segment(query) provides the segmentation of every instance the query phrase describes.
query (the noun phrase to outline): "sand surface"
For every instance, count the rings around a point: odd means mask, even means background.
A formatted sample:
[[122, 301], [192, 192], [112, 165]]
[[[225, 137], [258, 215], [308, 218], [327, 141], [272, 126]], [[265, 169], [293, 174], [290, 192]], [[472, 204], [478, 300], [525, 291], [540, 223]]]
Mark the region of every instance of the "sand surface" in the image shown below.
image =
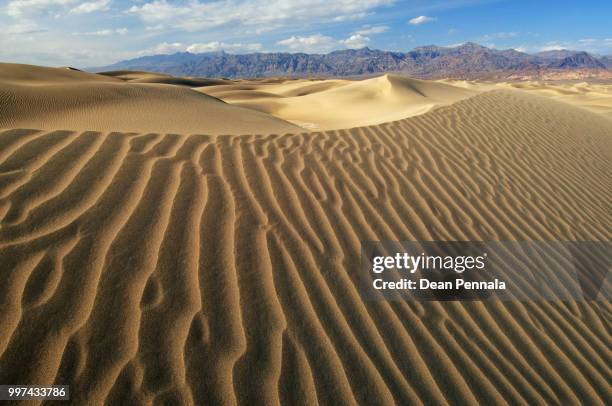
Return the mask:
[[[92, 128], [111, 124], [101, 119], [89, 123], [89, 107], [73, 101], [92, 93], [58, 83], [83, 77], [83, 88], [124, 89], [129, 94], [164, 93], [150, 104], [158, 107], [169, 93], [158, 74], [141, 90], [124, 78], [95, 76], [52, 70], [39, 87], [27, 72], [13, 75], [9, 88], [3, 78], [1, 126], [32, 128], [45, 123], [44, 129], [3, 129], [0, 134], [0, 383], [70, 384], [74, 404], [340, 405], [443, 404], [609, 404], [612, 397], [611, 302], [365, 302], [354, 285], [360, 258], [360, 240], [610, 240], [612, 236], [612, 122], [601, 114], [525, 91], [507, 90], [480, 91], [462, 99], [395, 122], [341, 130], [263, 135], [192, 135], [191, 120], [182, 131], [151, 130], [156, 124], [169, 125], [148, 110], [134, 110], [130, 121], [145, 126], [137, 133]], [[219, 108], [216, 127], [234, 125], [250, 113], [189, 90], [190, 82], [170, 91], [186, 105], [192, 99]], [[132, 95], [120, 103], [103, 92], [99, 104], [111, 109], [134, 102]], [[442, 100], [435, 92], [447, 86], [411, 84], [421, 93]], [[346, 90], [349, 85], [331, 83], [327, 92]], [[29, 98], [27, 89], [38, 89], [46, 97]], [[261, 113], [272, 126], [288, 124]], [[303, 90], [303, 82], [287, 82]]]
[[348, 128], [389, 122], [424, 113], [437, 106], [449, 104], [476, 94], [476, 91], [435, 82], [412, 79], [395, 75], [382, 76], [363, 80], [297, 80], [278, 84], [270, 83], [251, 83], [223, 84], [198, 88], [202, 92], [219, 98], [231, 104], [250, 108], [271, 114], [311, 130], [327, 130]]
[[132, 83], [113, 77], [60, 68], [44, 68], [26, 65], [0, 64], [0, 128], [19, 128], [146, 132], [201, 133], [213, 134], [268, 133], [284, 133], [300, 131], [300, 128], [285, 121], [250, 109], [246, 110], [237, 106], [233, 106], [184, 86], [177, 86], [173, 83]]
[[612, 120], [612, 83], [603, 84], [582, 82], [574, 83], [559, 83], [527, 81], [525, 82], [509, 82], [495, 83], [442, 80], [438, 82], [449, 84], [456, 87], [461, 87], [473, 91], [487, 91], [499, 89], [516, 89], [543, 96], [574, 105], [602, 115]]

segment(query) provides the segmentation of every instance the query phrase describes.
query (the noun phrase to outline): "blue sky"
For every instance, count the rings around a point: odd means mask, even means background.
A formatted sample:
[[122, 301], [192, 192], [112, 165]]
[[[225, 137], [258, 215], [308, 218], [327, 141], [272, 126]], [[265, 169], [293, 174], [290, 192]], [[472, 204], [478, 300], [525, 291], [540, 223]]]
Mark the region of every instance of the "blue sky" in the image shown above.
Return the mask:
[[369, 47], [379, 49], [405, 51], [426, 44], [454, 45], [469, 41], [500, 49], [513, 48], [528, 52], [565, 48], [583, 50], [599, 54], [612, 54], [612, 1], [581, 1], [409, 0], [152, 0], [0, 0], [0, 25], [4, 28], [0, 40], [0, 61], [30, 63], [55, 66], [66, 65], [81, 67], [109, 64], [118, 60], [159, 53], [220, 51], [239, 53], [275, 51], [327, 52], [338, 49]]

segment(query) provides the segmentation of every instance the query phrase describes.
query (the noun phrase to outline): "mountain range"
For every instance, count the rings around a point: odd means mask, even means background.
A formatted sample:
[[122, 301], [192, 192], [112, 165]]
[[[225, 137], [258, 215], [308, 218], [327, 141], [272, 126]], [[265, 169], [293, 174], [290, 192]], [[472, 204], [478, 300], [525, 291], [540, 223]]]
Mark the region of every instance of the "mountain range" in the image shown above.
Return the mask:
[[428, 78], [445, 77], [470, 78], [494, 75], [513, 75], [536, 72], [585, 70], [589, 72], [598, 71], [609, 72], [612, 67], [612, 56], [595, 56], [583, 51], [558, 50], [529, 54], [512, 49], [502, 50], [488, 48], [472, 42], [453, 47], [429, 46], [418, 47], [408, 52], [383, 51], [366, 48], [334, 51], [327, 54], [283, 53], [267, 53], [233, 54], [222, 52], [198, 53], [183, 52], [167, 55], [152, 55], [118, 62], [107, 66], [87, 69], [95, 72], [119, 70], [134, 70], [159, 72], [179, 76], [242, 78], [274, 76], [354, 76], [393, 72]]

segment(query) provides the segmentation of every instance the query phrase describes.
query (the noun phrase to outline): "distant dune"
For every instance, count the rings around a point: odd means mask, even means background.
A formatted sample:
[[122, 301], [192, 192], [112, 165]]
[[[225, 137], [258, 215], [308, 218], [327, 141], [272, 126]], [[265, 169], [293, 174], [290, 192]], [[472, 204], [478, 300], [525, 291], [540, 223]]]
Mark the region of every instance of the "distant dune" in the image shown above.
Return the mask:
[[[610, 338], [611, 302], [409, 302], [363, 301], [356, 288], [361, 240], [469, 240], [473, 241], [576, 240], [610, 241], [612, 237], [612, 121], [601, 114], [527, 90], [470, 88], [469, 84], [429, 83], [389, 75], [360, 82], [254, 81], [228, 84], [225, 95], [220, 85], [127, 71], [99, 76], [74, 71], [2, 65], [0, 72], [0, 233], [0, 383], [68, 384], [74, 404], [324, 405], [461, 404], [610, 404], [612, 373]], [[280, 118], [334, 128], [342, 123], [356, 128], [309, 132]], [[251, 108], [236, 107], [190, 89], [195, 84], [201, 90]], [[281, 104], [268, 114], [253, 110], [274, 102]], [[359, 127], [355, 124], [383, 120], [395, 121]]]
[[319, 81], [297, 80], [290, 83], [270, 84], [244, 84], [208, 86], [197, 89], [232, 104], [266, 112], [312, 130], [321, 130], [338, 129], [384, 123], [423, 113], [436, 106], [448, 104], [475, 94], [477, 92], [434, 82], [423, 81], [394, 75], [384, 75], [379, 77], [359, 81], [341, 80], [323, 80]]
[[516, 89], [543, 96], [574, 105], [602, 115], [608, 118], [612, 119], [612, 84], [602, 84], [582, 82], [548, 82], [536, 81], [514, 82], [502, 82], [498, 83], [459, 81], [446, 80], [441, 82], [475, 91], [488, 91], [498, 89]]
[[434, 108], [452, 103], [488, 91], [502, 89], [515, 89], [551, 98], [598, 113], [612, 119], [612, 84], [606, 84], [529, 81], [515, 82], [462, 81], [452, 80], [427, 81], [387, 74], [374, 78], [357, 80], [339, 79], [280, 79], [270, 78], [251, 80], [236, 80], [189, 78], [178, 78], [158, 73], [117, 71], [102, 74], [135, 83], [162, 83], [186, 86], [224, 101], [230, 104], [260, 111], [293, 123], [308, 131], [342, 129], [388, 122], [424, 113]]

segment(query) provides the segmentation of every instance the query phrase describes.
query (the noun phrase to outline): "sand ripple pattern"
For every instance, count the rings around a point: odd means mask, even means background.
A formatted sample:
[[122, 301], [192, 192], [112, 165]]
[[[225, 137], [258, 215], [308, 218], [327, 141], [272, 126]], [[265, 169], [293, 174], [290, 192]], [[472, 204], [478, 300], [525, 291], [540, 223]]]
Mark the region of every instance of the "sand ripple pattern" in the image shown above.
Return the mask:
[[313, 405], [466, 404], [610, 404], [612, 400], [612, 307], [609, 302], [457, 303], [363, 302], [354, 286], [361, 240], [610, 240], [612, 233], [612, 122], [588, 112], [541, 98], [510, 91], [494, 91], [406, 120], [376, 126], [300, 135], [228, 136], [5, 130], [0, 135], [0, 383], [70, 384], [75, 404]]

